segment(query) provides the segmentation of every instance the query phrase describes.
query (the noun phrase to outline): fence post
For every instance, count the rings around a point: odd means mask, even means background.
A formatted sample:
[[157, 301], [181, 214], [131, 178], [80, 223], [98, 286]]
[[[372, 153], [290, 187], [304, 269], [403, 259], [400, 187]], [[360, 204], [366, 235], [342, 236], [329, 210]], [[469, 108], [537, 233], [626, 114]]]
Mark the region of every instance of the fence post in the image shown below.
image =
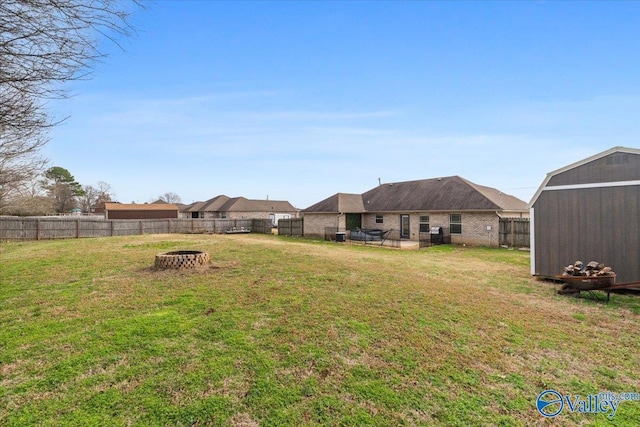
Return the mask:
[[143, 235], [144, 229], [143, 225], [143, 221], [141, 219], [139, 225], [140, 225], [139, 229], [140, 231], [140, 235]]
[[515, 247], [515, 222], [514, 218], [511, 218], [511, 247]]
[[114, 223], [112, 219], [110, 222], [110, 232], [112, 238], [114, 234]]
[[[36, 222], [36, 240], [41, 240], [41, 234], [40, 219], [37, 219]], [[22, 228], [24, 229], [24, 225]]]
[[167, 220], [168, 224], [168, 234], [171, 234], [171, 219], [169, 219]]
[[78, 219], [76, 219], [76, 238], [79, 238], [80, 236], [80, 220]]

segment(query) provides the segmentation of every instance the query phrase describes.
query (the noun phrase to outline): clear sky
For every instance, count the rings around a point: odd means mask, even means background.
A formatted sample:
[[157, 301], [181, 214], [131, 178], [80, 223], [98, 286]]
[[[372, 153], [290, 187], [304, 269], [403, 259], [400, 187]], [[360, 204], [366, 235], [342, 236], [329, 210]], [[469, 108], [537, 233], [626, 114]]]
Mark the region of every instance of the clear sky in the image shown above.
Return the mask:
[[616, 146], [640, 148], [640, 2], [540, 2], [264, 1], [156, 1], [134, 15], [135, 37], [122, 41], [125, 51], [105, 42], [103, 48], [110, 56], [97, 64], [91, 80], [73, 83], [74, 98], [49, 104], [57, 116], [70, 118], [53, 132], [44, 153], [54, 165], [68, 169], [81, 184], [109, 183], [120, 202], [148, 202], [169, 191], [179, 194], [185, 203], [226, 195], [287, 200], [302, 209], [338, 192], [362, 193], [382, 183], [459, 175], [475, 183], [494, 187], [528, 202], [548, 172]]

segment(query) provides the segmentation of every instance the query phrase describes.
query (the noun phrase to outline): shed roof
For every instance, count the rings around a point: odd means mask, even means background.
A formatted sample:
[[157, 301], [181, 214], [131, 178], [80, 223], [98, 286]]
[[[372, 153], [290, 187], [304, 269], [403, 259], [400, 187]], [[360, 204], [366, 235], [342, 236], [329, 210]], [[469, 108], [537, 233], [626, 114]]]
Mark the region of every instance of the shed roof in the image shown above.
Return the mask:
[[339, 193], [313, 205], [303, 211], [307, 213], [338, 212], [344, 213], [377, 212], [422, 211], [527, 211], [527, 206], [526, 202], [493, 188], [479, 185], [457, 176], [382, 184], [360, 195]]
[[129, 211], [133, 210], [138, 211], [164, 211], [173, 210], [177, 211], [178, 207], [173, 204], [153, 204], [155, 203], [147, 204], [126, 204], [110, 202], [105, 202], [105, 210], [110, 211]]
[[624, 153], [640, 155], [640, 149], [618, 146], [616, 146], [602, 152], [555, 170], [548, 173], [540, 186], [530, 201], [529, 206], [532, 206], [540, 196], [542, 192], [549, 183], [550, 180], [555, 176], [587, 164], [605, 157], [615, 153]]

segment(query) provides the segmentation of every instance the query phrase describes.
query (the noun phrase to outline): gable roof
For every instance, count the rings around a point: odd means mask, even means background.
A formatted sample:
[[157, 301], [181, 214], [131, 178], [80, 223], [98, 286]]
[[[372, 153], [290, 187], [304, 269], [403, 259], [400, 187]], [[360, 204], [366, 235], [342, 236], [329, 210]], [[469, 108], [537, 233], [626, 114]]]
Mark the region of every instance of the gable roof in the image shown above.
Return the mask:
[[157, 211], [178, 210], [177, 206], [173, 204], [157, 204], [153, 203], [137, 204], [128, 204], [109, 202], [105, 202], [105, 210], [112, 211], [129, 211], [133, 210], [138, 211]]
[[345, 212], [354, 213], [362, 213], [367, 212], [365, 211], [362, 199], [362, 195], [358, 194], [336, 193], [336, 194], [315, 204], [304, 210], [304, 212], [325, 213], [341, 213]]
[[524, 211], [528, 210], [528, 206], [526, 202], [512, 195], [507, 194], [495, 188], [484, 186], [470, 182], [461, 178], [476, 190], [489, 200], [490, 200], [498, 206], [501, 211]]
[[271, 200], [258, 200], [248, 199], [244, 197], [235, 197], [231, 198], [225, 195], [220, 195], [203, 202], [197, 202], [189, 206], [186, 212], [276, 212], [294, 212], [298, 210], [287, 201]]
[[533, 206], [535, 202], [540, 196], [542, 192], [552, 178], [555, 176], [587, 164], [605, 157], [615, 153], [624, 153], [640, 155], [640, 149], [618, 146], [612, 148], [584, 159], [555, 170], [548, 173], [529, 203], [529, 206]]
[[213, 211], [217, 211], [219, 207], [225, 203], [230, 199], [225, 195], [219, 195], [206, 201], [195, 202], [188, 207], [184, 212], [192, 212]]
[[247, 199], [243, 197], [236, 197], [228, 200], [225, 204], [220, 207], [219, 211], [234, 212], [295, 212], [296, 210], [288, 201], [268, 200], [263, 200]]
[[231, 199], [228, 196], [224, 195], [220, 195], [208, 200], [204, 205], [201, 210], [204, 211], [216, 211], [221, 210], [219, 209]]
[[195, 202], [187, 206], [183, 211], [186, 212], [198, 212], [202, 209], [199, 208], [203, 206], [207, 203], [206, 202], [198, 201], [200, 202]]
[[527, 203], [513, 196], [505, 194], [494, 188], [478, 185], [458, 176], [450, 177], [429, 179], [382, 184], [360, 195], [338, 193], [304, 210], [305, 213], [346, 213], [375, 212], [420, 211], [475, 211], [479, 210], [492, 211], [527, 211]]

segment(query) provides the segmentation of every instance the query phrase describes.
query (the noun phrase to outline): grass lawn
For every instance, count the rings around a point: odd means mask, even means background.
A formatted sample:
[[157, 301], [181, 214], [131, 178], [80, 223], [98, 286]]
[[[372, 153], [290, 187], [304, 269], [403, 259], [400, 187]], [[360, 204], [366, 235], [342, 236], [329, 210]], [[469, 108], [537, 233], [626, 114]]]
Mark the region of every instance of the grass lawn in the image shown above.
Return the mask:
[[[0, 245], [0, 425], [157, 426], [208, 425], [249, 426], [544, 425], [639, 425], [640, 401], [622, 402], [612, 421], [606, 415], [563, 412], [551, 422], [536, 412], [536, 397], [545, 389], [584, 396], [604, 391], [640, 393], [640, 297], [612, 295], [610, 303], [556, 295], [554, 285], [538, 282], [529, 277], [529, 253], [499, 249], [441, 246], [413, 252], [300, 240], [253, 234], [229, 236], [177, 235], [8, 243]], [[211, 267], [190, 272], [154, 271], [154, 254], [177, 249], [210, 251]]]

